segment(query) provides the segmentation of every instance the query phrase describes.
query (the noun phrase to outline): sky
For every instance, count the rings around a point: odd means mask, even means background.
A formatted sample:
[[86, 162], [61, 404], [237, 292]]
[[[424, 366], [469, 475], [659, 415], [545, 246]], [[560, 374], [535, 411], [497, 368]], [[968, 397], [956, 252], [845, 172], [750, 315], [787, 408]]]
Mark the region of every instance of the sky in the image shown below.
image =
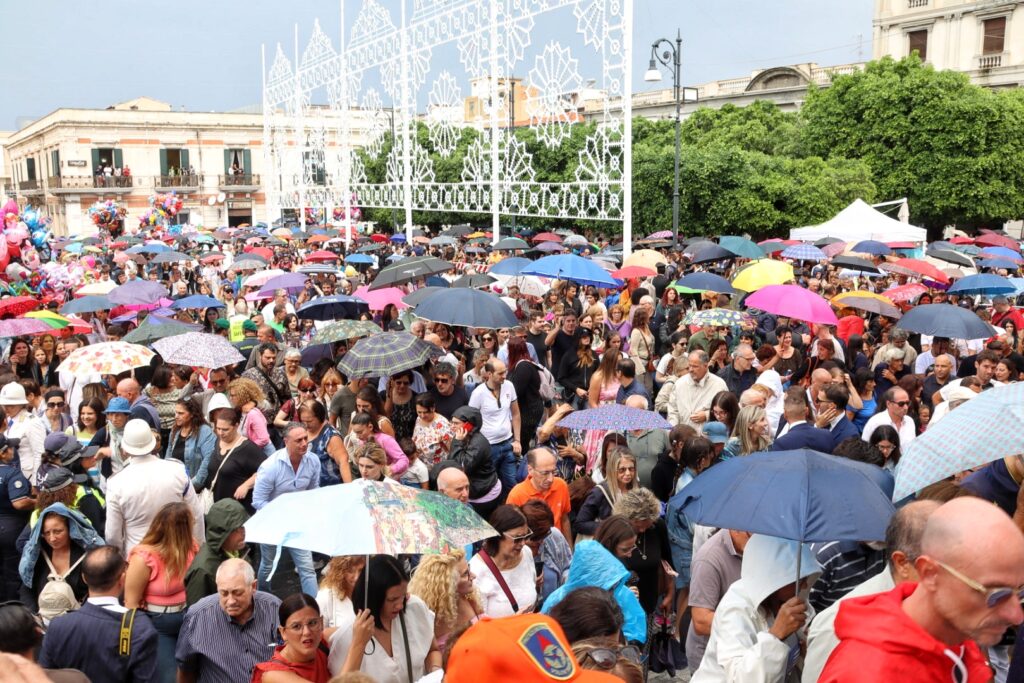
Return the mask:
[[[61, 107], [100, 108], [144, 94], [190, 111], [223, 111], [254, 105], [261, 101], [260, 45], [267, 45], [268, 62], [278, 41], [291, 57], [295, 24], [299, 25], [300, 53], [317, 17], [337, 47], [341, 9], [338, 0], [174, 0], [34, 0], [5, 0], [0, 3], [0, 25], [6, 29], [0, 47], [0, 130], [10, 130], [25, 119], [35, 119]], [[634, 0], [633, 91], [657, 88], [643, 81], [653, 40], [683, 32], [683, 85], [695, 85], [718, 79], [748, 76], [755, 69], [808, 62], [830, 65], [867, 60], [871, 55], [871, 23], [874, 0]], [[530, 38], [535, 49], [566, 34], [566, 21], [538, 24]], [[463, 73], [455, 56], [439, 51], [431, 67]], [[356, 19], [362, 0], [343, 0], [348, 27]], [[580, 55], [583, 78], [600, 68], [595, 59]], [[400, 0], [379, 0], [397, 20]], [[405, 0], [410, 14], [413, 0]]]

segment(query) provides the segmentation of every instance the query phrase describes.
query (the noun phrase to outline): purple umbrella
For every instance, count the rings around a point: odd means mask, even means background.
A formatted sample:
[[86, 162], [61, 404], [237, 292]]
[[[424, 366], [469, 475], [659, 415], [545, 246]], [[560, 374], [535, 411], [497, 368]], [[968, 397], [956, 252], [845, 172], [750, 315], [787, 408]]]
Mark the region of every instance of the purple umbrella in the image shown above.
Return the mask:
[[589, 430], [630, 430], [653, 429], [670, 429], [671, 425], [668, 421], [655, 411], [643, 410], [616, 404], [612, 404], [570, 413], [558, 423], [558, 426], [574, 429]]
[[41, 319], [31, 318], [21, 318], [17, 319], [9, 319], [0, 321], [0, 338], [14, 337], [41, 333], [52, 332], [53, 328]]
[[297, 294], [303, 291], [307, 282], [308, 276], [301, 273], [284, 273], [268, 280], [259, 291], [259, 296], [273, 296], [275, 290], [280, 289], [286, 290], [291, 294]]
[[113, 289], [107, 296], [113, 303], [124, 305], [144, 305], [156, 303], [162, 298], [168, 295], [167, 289], [157, 282], [145, 280], [132, 280]]
[[554, 242], [543, 242], [535, 246], [536, 251], [551, 252], [560, 252], [564, 250], [561, 244]]

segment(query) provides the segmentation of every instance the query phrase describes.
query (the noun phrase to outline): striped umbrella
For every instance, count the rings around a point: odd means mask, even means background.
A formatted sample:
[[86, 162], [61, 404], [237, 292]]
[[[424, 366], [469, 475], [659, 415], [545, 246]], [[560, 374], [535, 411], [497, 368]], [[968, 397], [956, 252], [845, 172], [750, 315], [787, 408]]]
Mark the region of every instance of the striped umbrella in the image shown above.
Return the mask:
[[394, 332], [364, 338], [356, 342], [338, 363], [338, 369], [351, 379], [390, 376], [398, 372], [419, 367], [431, 359], [439, 357], [445, 352], [440, 347], [420, 339], [406, 332]]
[[821, 261], [827, 259], [827, 255], [820, 249], [809, 244], [800, 244], [787, 247], [781, 254], [781, 257], [786, 259], [806, 261]]

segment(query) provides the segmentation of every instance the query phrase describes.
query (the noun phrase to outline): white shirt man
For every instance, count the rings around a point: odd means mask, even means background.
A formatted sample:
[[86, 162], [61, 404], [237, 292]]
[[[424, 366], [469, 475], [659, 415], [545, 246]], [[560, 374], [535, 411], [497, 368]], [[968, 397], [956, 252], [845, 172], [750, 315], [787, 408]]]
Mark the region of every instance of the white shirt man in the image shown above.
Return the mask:
[[488, 363], [491, 368], [488, 379], [474, 390], [469, 401], [469, 405], [480, 410], [483, 422], [481, 432], [491, 444], [498, 444], [514, 437], [514, 419], [518, 423], [519, 411], [516, 392], [511, 382], [505, 380], [507, 370], [501, 361], [493, 360]]
[[906, 448], [916, 436], [916, 426], [912, 419], [906, 416], [910, 403], [908, 393], [897, 386], [885, 392], [883, 396], [886, 408], [869, 419], [865, 425], [862, 434], [863, 441], [869, 441], [875, 429], [882, 425], [892, 426], [898, 432], [901, 450], [905, 452]]
[[699, 429], [701, 424], [708, 421], [712, 398], [719, 392], [728, 390], [726, 382], [716, 375], [708, 371], [709, 358], [704, 350], [694, 350], [688, 356], [689, 373], [676, 382], [672, 398], [668, 403], [668, 420], [672, 425], [683, 424]]

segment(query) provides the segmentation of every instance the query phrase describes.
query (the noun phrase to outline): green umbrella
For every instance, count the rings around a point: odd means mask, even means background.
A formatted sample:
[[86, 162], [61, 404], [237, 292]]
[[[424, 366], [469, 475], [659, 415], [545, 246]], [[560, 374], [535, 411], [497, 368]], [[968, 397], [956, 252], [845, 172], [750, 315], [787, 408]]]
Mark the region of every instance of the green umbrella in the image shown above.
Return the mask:
[[174, 319], [157, 316], [149, 316], [135, 329], [124, 336], [123, 341], [143, 345], [149, 345], [158, 340], [191, 332], [201, 331], [202, 327], [198, 325], [191, 325]]
[[375, 335], [383, 332], [380, 326], [371, 321], [355, 320], [338, 320], [318, 330], [311, 340], [311, 345], [323, 344]]

